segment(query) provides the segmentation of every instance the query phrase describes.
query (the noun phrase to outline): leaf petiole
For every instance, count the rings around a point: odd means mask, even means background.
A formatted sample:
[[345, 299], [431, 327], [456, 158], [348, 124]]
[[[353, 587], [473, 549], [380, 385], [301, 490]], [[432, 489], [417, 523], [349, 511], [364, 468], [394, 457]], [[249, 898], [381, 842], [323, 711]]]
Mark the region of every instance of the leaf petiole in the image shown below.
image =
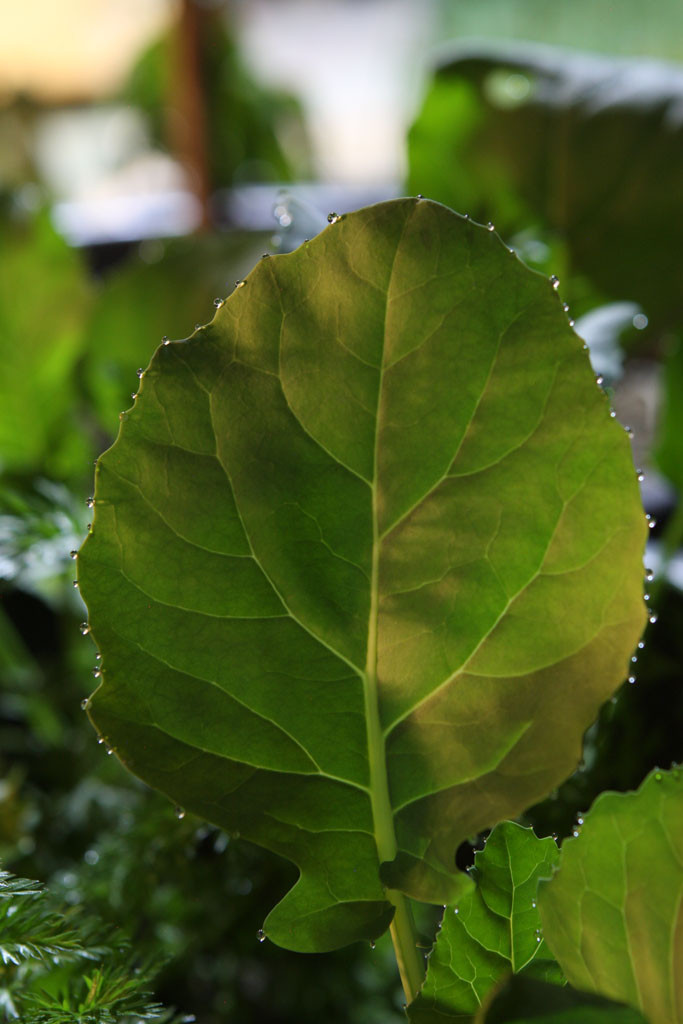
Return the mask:
[[390, 926], [390, 932], [401, 979], [408, 1005], [416, 998], [424, 981], [425, 971], [425, 961], [417, 946], [417, 934], [409, 901], [403, 894], [394, 890], [389, 892], [389, 898], [396, 908], [394, 917]]

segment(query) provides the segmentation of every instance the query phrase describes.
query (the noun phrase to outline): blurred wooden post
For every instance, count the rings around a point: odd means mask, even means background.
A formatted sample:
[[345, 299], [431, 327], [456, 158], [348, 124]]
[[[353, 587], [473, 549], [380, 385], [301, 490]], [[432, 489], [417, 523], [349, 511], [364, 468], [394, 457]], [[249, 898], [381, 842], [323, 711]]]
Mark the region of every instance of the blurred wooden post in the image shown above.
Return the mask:
[[179, 20], [175, 30], [174, 51], [171, 73], [171, 90], [175, 114], [170, 129], [174, 152], [185, 168], [191, 189], [198, 198], [201, 209], [200, 231], [211, 227], [210, 204], [211, 187], [208, 156], [206, 107], [202, 77], [202, 49], [205, 12], [191, 0], [181, 0]]

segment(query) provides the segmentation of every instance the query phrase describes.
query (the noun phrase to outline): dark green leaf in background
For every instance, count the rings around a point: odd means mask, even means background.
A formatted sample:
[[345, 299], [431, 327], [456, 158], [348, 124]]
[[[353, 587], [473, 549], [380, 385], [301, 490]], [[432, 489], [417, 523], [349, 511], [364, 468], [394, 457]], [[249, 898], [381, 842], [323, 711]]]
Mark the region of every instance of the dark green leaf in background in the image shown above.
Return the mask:
[[383, 932], [399, 899], [383, 888], [378, 865], [393, 888], [427, 901], [454, 903], [468, 882], [454, 871], [454, 852], [463, 838], [527, 807], [569, 774], [579, 759], [583, 731], [621, 680], [644, 621], [641, 562], [645, 528], [627, 435], [609, 415], [607, 398], [595, 383], [585, 350], [569, 327], [552, 283], [524, 267], [493, 233], [433, 203], [407, 199], [348, 214], [293, 254], [263, 259], [207, 326], [186, 342], [161, 346], [142, 379], [138, 399], [97, 469], [94, 527], [78, 559], [79, 579], [102, 660], [102, 683], [89, 704], [94, 725], [127, 766], [176, 802], [296, 863], [301, 877], [263, 925], [274, 942], [298, 950], [324, 950]]
[[587, 814], [579, 836], [563, 843], [559, 868], [553, 880], [540, 884], [538, 901], [546, 939], [571, 984], [642, 1008], [651, 1024], [675, 1024], [683, 1018], [683, 777], [679, 768], [668, 772], [653, 770], [636, 793], [602, 793]]
[[444, 1024], [471, 1019], [496, 983], [511, 972], [522, 972], [561, 983], [563, 978], [541, 935], [536, 893], [539, 878], [550, 876], [558, 857], [558, 850], [553, 838], [538, 839], [533, 832], [512, 822], [503, 822], [492, 831], [484, 850], [475, 854], [474, 888], [462, 896], [457, 908], [447, 907], [437, 940], [429, 959], [427, 978], [420, 994], [409, 1007], [408, 1015], [412, 1024]]
[[88, 442], [74, 414], [77, 404], [74, 370], [83, 353], [87, 317], [91, 300], [91, 291], [80, 257], [52, 230], [47, 213], [41, 213], [31, 222], [0, 222], [0, 426], [0, 471], [50, 474], [57, 477], [67, 477], [81, 470], [87, 458]]
[[571, 277], [578, 296], [582, 290], [576, 276], [583, 273], [606, 299], [634, 300], [642, 304], [653, 326], [680, 324], [683, 314], [680, 280], [681, 225], [683, 221], [683, 70], [677, 65], [643, 59], [604, 57], [529, 43], [460, 45], [442, 60], [410, 136], [408, 186], [485, 220], [492, 219], [505, 238], [537, 225], [544, 243], [552, 246], [559, 237], [567, 247], [569, 266], [552, 265], [554, 272]]
[[131, 394], [136, 385], [136, 369], [147, 364], [162, 336], [183, 337], [192, 331], [197, 319], [208, 320], [213, 314], [213, 300], [234, 288], [235, 281], [242, 278], [269, 244], [269, 234], [207, 234], [189, 239], [149, 240], [141, 244], [139, 254], [111, 272], [104, 282], [88, 328], [88, 351], [84, 374], [101, 427], [110, 434], [114, 434], [120, 412], [131, 405]]
[[568, 986], [558, 987], [523, 974], [509, 977], [476, 1016], [474, 1024], [552, 1024], [647, 1024], [645, 1017], [637, 1010], [593, 994], [579, 991]]

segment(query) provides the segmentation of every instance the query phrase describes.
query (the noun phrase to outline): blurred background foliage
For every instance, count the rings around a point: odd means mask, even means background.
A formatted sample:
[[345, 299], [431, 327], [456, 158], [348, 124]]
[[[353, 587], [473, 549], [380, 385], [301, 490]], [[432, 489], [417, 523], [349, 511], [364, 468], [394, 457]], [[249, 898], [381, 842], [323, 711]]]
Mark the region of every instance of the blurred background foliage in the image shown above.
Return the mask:
[[[187, 815], [179, 820], [165, 800], [136, 783], [98, 743], [79, 706], [94, 684], [97, 652], [79, 627], [85, 616], [69, 558], [86, 534], [93, 459], [113, 440], [138, 378], [163, 336], [186, 338], [265, 251], [287, 250], [325, 225], [327, 211], [360, 205], [358, 198], [421, 192], [495, 227], [532, 267], [561, 278], [560, 290], [622, 423], [631, 428], [646, 510], [656, 520], [646, 558], [652, 620], [627, 680], [586, 736], [583, 764], [559, 790], [523, 817], [542, 835], [566, 836], [599, 791], [636, 787], [652, 767], [680, 760], [683, 731], [683, 402], [681, 254], [683, 135], [683, 70], [672, 61], [683, 59], [683, 12], [676, 0], [659, 0], [646, 16], [634, 0], [565, 3], [541, 0], [369, 3], [251, 3], [176, 3], [105, 94], [53, 99], [0, 85], [0, 861], [7, 871], [47, 883], [49, 895], [0, 877], [0, 1017], [35, 1021], [177, 1019], [193, 1013], [203, 1023], [399, 1022], [402, 1000], [389, 941], [318, 957], [297, 956], [256, 940], [263, 916], [292, 882], [290, 866]], [[254, 73], [254, 23], [267, 16], [285, 32], [284, 8], [294, 29], [282, 45], [306, 56], [325, 40], [324, 61], [338, 60], [353, 99], [352, 58], [339, 44], [349, 24], [379, 31], [400, 13], [412, 42], [410, 68], [420, 85], [411, 98], [396, 85], [405, 149], [393, 154], [385, 180], [359, 143], [354, 180], [345, 162], [336, 181], [325, 177], [321, 148], [334, 143], [312, 116], [312, 97], [294, 97], [285, 80]], [[54, 169], [77, 112], [93, 135], [75, 154], [97, 151], [98, 181], [76, 162], [65, 178]], [[13, 919], [34, 935], [35, 954], [17, 956]], [[481, 836], [456, 853], [460, 868], [469, 865]], [[389, 57], [376, 45], [377, 74]], [[64, 192], [65, 179], [79, 182], [80, 191]], [[312, 35], [301, 40], [302, 18]], [[362, 120], [358, 101], [349, 116]]]

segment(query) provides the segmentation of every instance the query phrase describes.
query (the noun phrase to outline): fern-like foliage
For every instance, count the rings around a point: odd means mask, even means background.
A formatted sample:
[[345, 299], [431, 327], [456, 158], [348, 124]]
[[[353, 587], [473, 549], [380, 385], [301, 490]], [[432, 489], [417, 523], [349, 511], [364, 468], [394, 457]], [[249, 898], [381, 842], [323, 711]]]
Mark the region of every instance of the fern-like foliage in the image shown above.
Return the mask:
[[123, 1024], [135, 1020], [152, 1020], [162, 1024], [180, 1024], [193, 1018], [181, 1017], [152, 999], [152, 983], [159, 966], [151, 963], [139, 964], [124, 936], [74, 908], [61, 909], [40, 883], [0, 871], [0, 1021], [19, 1021], [23, 1024]]

